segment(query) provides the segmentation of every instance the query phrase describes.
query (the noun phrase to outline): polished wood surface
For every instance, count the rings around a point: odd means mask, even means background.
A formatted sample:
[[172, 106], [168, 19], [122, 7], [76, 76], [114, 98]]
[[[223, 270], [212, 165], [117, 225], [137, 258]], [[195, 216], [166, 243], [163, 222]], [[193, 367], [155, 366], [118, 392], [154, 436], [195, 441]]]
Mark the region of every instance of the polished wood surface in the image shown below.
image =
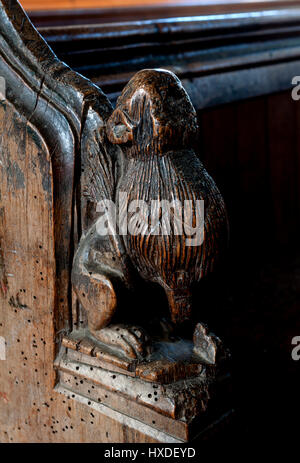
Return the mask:
[[196, 107], [201, 108], [218, 105], [263, 94], [278, 92], [292, 87], [291, 76], [297, 75], [300, 57], [299, 48], [300, 8], [287, 9], [272, 12], [265, 11], [249, 13], [241, 12], [234, 15], [230, 13], [218, 16], [162, 19], [145, 21], [141, 20], [118, 24], [110, 24], [71, 26], [67, 28], [58, 26], [40, 26], [39, 31], [62, 60], [100, 86], [113, 102], [131, 77], [142, 68], [163, 67], [172, 71], [182, 80]]
[[244, 1], [242, 2], [233, 0], [231, 1], [223, 0], [209, 1], [204, 1], [186, 2], [155, 3], [151, 4], [142, 2], [135, 5], [127, 6], [121, 5], [112, 7], [109, 5], [106, 7], [96, 6], [92, 8], [87, 7], [85, 3], [81, 8], [59, 9], [48, 9], [43, 4], [40, 8], [31, 10], [28, 6], [24, 6], [33, 22], [37, 25], [57, 26], [61, 25], [66, 26], [70, 26], [87, 24], [91, 25], [98, 24], [158, 19], [167, 18], [194, 17], [212, 15], [222, 15], [228, 13], [235, 13], [259, 11], [276, 11], [288, 8], [295, 8], [300, 5], [298, 0], [288, 0]]
[[[145, 5], [147, 6], [152, 5], [163, 4], [164, 6], [178, 4], [183, 4], [182, 0], [181, 1], [171, 0], [146, 0], [142, 2], [139, 0], [52, 0], [48, 2], [46, 8], [44, 3], [39, 0], [23, 0], [21, 3], [25, 9], [30, 11], [37, 10], [42, 10], [46, 9], [51, 10], [63, 9], [98, 8], [104, 8], [125, 7], [132, 6], [130, 7]], [[199, 2], [188, 1], [191, 4]]]
[[249, 8], [250, 3], [252, 4], [252, 8], [271, 7], [280, 7], [281, 5], [294, 3], [298, 0], [267, 0], [263, 1], [259, 0], [255, 0], [251, 2], [247, 1], [242, 2], [239, 0], [190, 0], [186, 1], [180, 0], [99, 0], [52, 0], [47, 3], [47, 7], [41, 0], [22, 0], [21, 4], [26, 11], [56, 10], [71, 9], [75, 10], [78, 9], [105, 8], [105, 9], [130, 7], [132, 8], [142, 6], [161, 6], [161, 8], [166, 8], [182, 7], [186, 8], [193, 7], [199, 7], [206, 8], [208, 12], [214, 9], [218, 9], [221, 11], [225, 11], [232, 8], [240, 8], [238, 9]]

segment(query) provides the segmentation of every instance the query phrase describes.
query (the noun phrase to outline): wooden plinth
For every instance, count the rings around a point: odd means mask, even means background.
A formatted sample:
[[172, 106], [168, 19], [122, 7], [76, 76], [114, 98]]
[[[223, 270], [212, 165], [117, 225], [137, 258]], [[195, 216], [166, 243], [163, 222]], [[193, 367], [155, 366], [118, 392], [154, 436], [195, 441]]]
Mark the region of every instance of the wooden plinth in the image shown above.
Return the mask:
[[[148, 362], [139, 362], [135, 360], [129, 360], [116, 355], [105, 346], [96, 343], [82, 332], [76, 332], [64, 338], [62, 351], [56, 361], [56, 367], [59, 373], [59, 381], [56, 390], [97, 410], [132, 428], [142, 430], [145, 434], [155, 438], [159, 442], [184, 442], [192, 440], [194, 436], [210, 426], [214, 420], [218, 420], [227, 410], [217, 410], [209, 405], [214, 402], [215, 385], [220, 382], [216, 375], [216, 368], [200, 363], [192, 353], [192, 350], [187, 342], [184, 357], [179, 360], [175, 358], [159, 358], [158, 349], [154, 351]], [[173, 354], [178, 350], [175, 342], [172, 348], [167, 345], [163, 350], [167, 356], [168, 349], [172, 349]], [[210, 408], [214, 409], [214, 413], [210, 414]]]

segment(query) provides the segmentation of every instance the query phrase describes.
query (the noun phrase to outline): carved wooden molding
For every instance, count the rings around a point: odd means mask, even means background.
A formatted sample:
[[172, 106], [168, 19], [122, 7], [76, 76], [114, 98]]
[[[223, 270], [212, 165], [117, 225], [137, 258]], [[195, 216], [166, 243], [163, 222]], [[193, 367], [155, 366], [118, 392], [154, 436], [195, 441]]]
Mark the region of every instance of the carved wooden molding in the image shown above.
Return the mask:
[[32, 25], [17, 1], [1, 2], [0, 20], [1, 30], [1, 48], [0, 74], [6, 81], [6, 100], [14, 106], [17, 112], [27, 118], [40, 134], [49, 150], [53, 172], [53, 192], [54, 204], [53, 209], [56, 267], [56, 321], [57, 331], [68, 329], [70, 318], [69, 308], [71, 289], [69, 275], [72, 257], [71, 250], [73, 238], [72, 208], [74, 203], [75, 171], [76, 153], [79, 153], [83, 126], [86, 132], [91, 123], [87, 114], [90, 108], [95, 107], [94, 112], [98, 111], [100, 119], [108, 117], [111, 110], [111, 105], [101, 91], [90, 82], [74, 72], [60, 61], [56, 57]]
[[[109, 415], [113, 409], [117, 420], [125, 415], [130, 417], [130, 426], [138, 427], [142, 421], [146, 434], [159, 433], [161, 440], [188, 441], [198, 419], [209, 424], [213, 418], [206, 412], [228, 355], [220, 340], [202, 324], [198, 301], [193, 300], [193, 286], [213, 270], [227, 244], [227, 218], [223, 198], [199, 159], [197, 149], [197, 119], [195, 110], [185, 90], [176, 76], [167, 70], [144, 70], [137, 73], [125, 87], [115, 109], [100, 89], [59, 61], [30, 22], [17, 1], [2, 1], [0, 13], [0, 74], [6, 81], [6, 101], [12, 112], [7, 111], [8, 120], [13, 119], [13, 114], [24, 119], [30, 140], [45, 147], [40, 154], [39, 162], [43, 188], [48, 192], [45, 204], [51, 216], [51, 229], [46, 231], [54, 237], [50, 271], [54, 273], [53, 342], [57, 344], [55, 365], [58, 377], [56, 389]], [[164, 215], [158, 214], [158, 222], [150, 220], [150, 229], [143, 234], [121, 233], [120, 229], [101, 235], [98, 228], [102, 213], [96, 207], [108, 201], [113, 202], [121, 216], [136, 199], [146, 202], [157, 200], [188, 202], [187, 215], [180, 216], [194, 227], [199, 215], [203, 219], [204, 235], [194, 247], [187, 244], [191, 237], [186, 229], [176, 234], [174, 223], [167, 234], [150, 232], [153, 228], [164, 226]], [[204, 210], [198, 211], [198, 201], [204, 201]], [[177, 205], [171, 210], [175, 218]], [[110, 231], [114, 224], [108, 219]], [[125, 192], [126, 201], [119, 199]], [[72, 266], [74, 247], [76, 251]]]
[[229, 13], [234, 13], [271, 10], [276, 11], [287, 8], [298, 7], [297, 0], [285, 0], [251, 1], [239, 2], [235, 0], [223, 2], [218, 1], [214, 2], [209, 0], [208, 2], [194, 2], [197, 4], [182, 2], [174, 2], [160, 5], [154, 4], [149, 5], [140, 3], [138, 6], [125, 7], [122, 1], [122, 7], [106, 8], [100, 7], [104, 5], [96, 5], [92, 8], [88, 8], [85, 3], [81, 9], [76, 8], [64, 9], [50, 10], [39, 8], [39, 10], [29, 8], [24, 2], [24, 7], [29, 13], [30, 18], [34, 24], [52, 26], [67, 25], [69, 26], [87, 24], [93, 25], [106, 23], [151, 20], [166, 18], [198, 17], [204, 15], [225, 15]]
[[[56, 24], [54, 18], [47, 15], [48, 23], [45, 27], [38, 17], [34, 18], [41, 34], [53, 49], [59, 58], [100, 86], [113, 102], [136, 71], [142, 67], [147, 68], [163, 67], [172, 71], [179, 77], [190, 96], [197, 110], [243, 99], [274, 93], [292, 88], [291, 76], [297, 75], [299, 67], [299, 34], [300, 10], [295, 1], [292, 5], [285, 2], [272, 9], [270, 2], [260, 5], [252, 3], [252, 13], [242, 11], [246, 4], [238, 1], [236, 13], [215, 14], [213, 11], [196, 13], [193, 9], [186, 19], [178, 12], [167, 18], [159, 16], [143, 20], [143, 17], [133, 18], [121, 24], [114, 24], [118, 21], [97, 18], [93, 12], [91, 16], [93, 20], [84, 14], [76, 18], [75, 12], [70, 12]], [[76, 20], [76, 25], [69, 24]]]

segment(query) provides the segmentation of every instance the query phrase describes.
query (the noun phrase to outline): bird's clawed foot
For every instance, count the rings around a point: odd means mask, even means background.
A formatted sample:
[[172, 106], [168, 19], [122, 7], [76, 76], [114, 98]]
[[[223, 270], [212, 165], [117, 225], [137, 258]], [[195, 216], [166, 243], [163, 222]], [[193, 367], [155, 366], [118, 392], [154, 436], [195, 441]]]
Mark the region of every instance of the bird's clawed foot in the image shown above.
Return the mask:
[[91, 332], [99, 341], [122, 352], [127, 357], [131, 359], [145, 359], [150, 352], [150, 339], [143, 329], [139, 327], [120, 324], [111, 325], [100, 330]]
[[199, 322], [196, 326], [194, 332], [193, 338], [194, 344], [194, 353], [205, 363], [212, 365], [216, 365], [217, 356], [223, 350], [221, 340], [216, 336], [212, 333], [209, 333], [207, 325]]

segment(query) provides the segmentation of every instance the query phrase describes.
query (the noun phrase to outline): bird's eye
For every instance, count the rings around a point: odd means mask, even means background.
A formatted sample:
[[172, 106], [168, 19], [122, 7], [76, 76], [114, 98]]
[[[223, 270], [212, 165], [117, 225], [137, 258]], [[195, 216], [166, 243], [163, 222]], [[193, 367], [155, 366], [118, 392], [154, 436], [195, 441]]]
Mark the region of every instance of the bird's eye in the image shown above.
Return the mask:
[[118, 124], [116, 125], [115, 126], [113, 130], [116, 138], [121, 138], [125, 133], [127, 131], [127, 127], [123, 124]]

